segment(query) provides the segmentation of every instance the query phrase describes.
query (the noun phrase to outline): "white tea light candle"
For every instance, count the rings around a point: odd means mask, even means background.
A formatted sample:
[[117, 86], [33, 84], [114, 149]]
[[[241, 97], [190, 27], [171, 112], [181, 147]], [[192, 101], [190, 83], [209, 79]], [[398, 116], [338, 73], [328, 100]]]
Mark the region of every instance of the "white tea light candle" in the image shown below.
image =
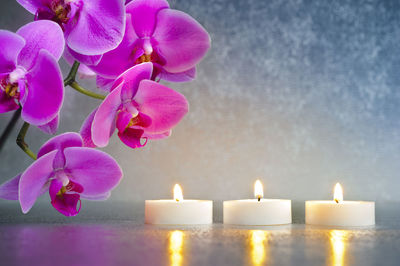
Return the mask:
[[292, 222], [291, 211], [291, 200], [281, 199], [263, 199], [263, 187], [261, 182], [257, 180], [254, 186], [254, 194], [256, 199], [232, 200], [223, 202], [223, 220], [224, 224], [249, 225], [270, 225], [289, 224]]
[[337, 183], [334, 190], [334, 197], [333, 201], [306, 201], [305, 210], [306, 224], [316, 225], [339, 226], [369, 226], [375, 224], [375, 202], [365, 201], [343, 201], [343, 191], [341, 185]]
[[178, 225], [193, 224], [212, 224], [212, 214], [213, 206], [212, 201], [206, 200], [190, 200], [184, 199], [181, 187], [177, 183], [174, 188], [174, 199], [152, 200], [145, 200], [145, 224], [174, 224]]

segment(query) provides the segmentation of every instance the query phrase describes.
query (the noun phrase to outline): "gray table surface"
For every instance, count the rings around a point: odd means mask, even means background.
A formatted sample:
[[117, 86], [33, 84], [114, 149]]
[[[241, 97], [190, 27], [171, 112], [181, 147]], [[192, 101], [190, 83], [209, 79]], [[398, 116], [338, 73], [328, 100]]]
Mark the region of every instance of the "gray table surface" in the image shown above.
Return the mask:
[[76, 217], [70, 218], [62, 217], [47, 204], [37, 204], [27, 216], [21, 214], [17, 203], [0, 204], [0, 265], [113, 265], [288, 265], [400, 265], [400, 223], [398, 208], [393, 208], [383, 213], [378, 210], [377, 225], [369, 228], [331, 228], [303, 225], [301, 218], [295, 220], [293, 225], [256, 227], [223, 225], [219, 214], [214, 217], [217, 223], [206, 226], [155, 226], [143, 224], [143, 210], [141, 203], [131, 204], [124, 203], [118, 204], [102, 203], [85, 203], [85, 210]]

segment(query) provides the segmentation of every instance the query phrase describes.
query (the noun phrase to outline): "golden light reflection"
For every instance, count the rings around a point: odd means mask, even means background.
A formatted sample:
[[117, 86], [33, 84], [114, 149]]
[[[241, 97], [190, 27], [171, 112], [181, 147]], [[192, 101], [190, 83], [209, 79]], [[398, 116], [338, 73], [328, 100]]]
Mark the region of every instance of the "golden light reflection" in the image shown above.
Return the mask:
[[179, 201], [177, 202], [182, 201], [183, 201], [183, 195], [182, 190], [179, 184], [175, 184], [174, 189], [174, 200]]
[[343, 201], [343, 190], [340, 184], [338, 183], [336, 183], [334, 190], [334, 201], [336, 201], [336, 203], [339, 203]]
[[170, 233], [169, 242], [169, 248], [170, 256], [171, 266], [181, 266], [182, 264], [183, 259], [182, 252], [184, 233], [181, 231], [174, 231]]
[[251, 232], [251, 238], [250, 242], [251, 248], [251, 258], [253, 265], [257, 266], [260, 265], [265, 265], [264, 263], [266, 259], [266, 247], [265, 243], [267, 239], [268, 233], [265, 231], [258, 230], [249, 231]]
[[330, 240], [332, 252], [332, 265], [335, 266], [341, 266], [345, 265], [344, 262], [345, 253], [347, 238], [348, 232], [343, 230], [332, 230], [329, 232], [330, 236]]
[[263, 186], [260, 180], [256, 180], [255, 184], [254, 185], [254, 194], [256, 198], [260, 201], [261, 198], [263, 198]]

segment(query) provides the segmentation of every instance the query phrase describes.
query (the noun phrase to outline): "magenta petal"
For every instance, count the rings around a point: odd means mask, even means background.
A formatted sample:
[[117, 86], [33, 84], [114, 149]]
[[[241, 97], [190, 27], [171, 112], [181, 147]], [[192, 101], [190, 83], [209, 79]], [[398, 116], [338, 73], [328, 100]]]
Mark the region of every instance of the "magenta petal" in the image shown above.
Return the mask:
[[130, 21], [130, 16], [131, 15], [127, 14], [127, 20], [124, 37], [121, 43], [115, 49], [108, 52], [104, 54], [101, 60], [98, 64], [89, 66], [94, 72], [106, 78], [110, 78], [114, 79], [116, 78], [127, 69], [133, 66], [137, 58], [143, 54], [141, 53], [138, 54], [134, 53], [134, 44], [138, 38], [136, 34]]
[[140, 84], [137, 92], [133, 100], [139, 105], [139, 111], [150, 117], [152, 121], [151, 125], [145, 130], [151, 133], [162, 133], [169, 130], [178, 123], [188, 111], [188, 103], [185, 97], [181, 94], [165, 86], [150, 80], [143, 80]]
[[156, 23], [156, 15], [160, 10], [165, 8], [169, 8], [168, 2], [164, 0], [136, 0], [126, 5], [126, 12], [131, 14], [133, 24], [136, 32], [139, 37], [150, 37], [154, 30]]
[[36, 13], [39, 8], [42, 8], [49, 5], [51, 1], [52, 0], [17, 0], [17, 2], [31, 13], [33, 14], [37, 14]]
[[95, 149], [71, 147], [64, 150], [64, 152], [66, 159], [66, 163], [65, 170], [70, 180], [79, 184], [84, 188], [82, 195], [92, 196], [105, 194], [118, 185], [122, 177], [122, 171], [117, 162], [109, 155], [101, 151]]
[[11, 179], [0, 185], [0, 198], [8, 200], [18, 200], [18, 190], [21, 174], [20, 174], [15, 177]]
[[74, 51], [69, 48], [67, 48], [68, 51], [73, 58], [83, 64], [88, 65], [95, 65], [99, 63], [102, 57], [102, 55], [86, 55], [80, 54]]
[[15, 101], [16, 100], [12, 98], [7, 95], [4, 91], [0, 89], [0, 113], [3, 113], [11, 111], [16, 110], [20, 107], [19, 106]]
[[92, 142], [92, 134], [91, 129], [94, 117], [96, 112], [97, 112], [98, 108], [97, 108], [93, 110], [85, 120], [80, 130], [80, 134], [82, 138], [84, 147], [89, 147], [93, 148], [97, 146]]
[[49, 122], [55, 118], [59, 112], [63, 101], [64, 89], [61, 71], [55, 59], [45, 50], [41, 50], [34, 66], [31, 71], [27, 75], [28, 91], [25, 102], [23, 104], [22, 113], [22, 117], [25, 121], [34, 125], [42, 125]]
[[178, 73], [171, 73], [166, 71], [162, 71], [159, 75], [158, 77], [163, 80], [171, 82], [188, 82], [194, 80], [196, 76], [196, 68], [194, 67], [186, 71]]
[[61, 189], [63, 186], [62, 182], [58, 179], [53, 179], [50, 184], [49, 189], [49, 193], [51, 201], [54, 201], [56, 199], [57, 195], [57, 194]]
[[124, 81], [122, 86], [121, 93], [121, 98], [122, 102], [124, 102], [133, 98], [139, 86], [139, 84], [142, 80], [151, 78], [153, 69], [153, 64], [151, 63], [143, 63], [138, 65], [137, 65], [124, 72], [120, 77], [122, 77]]
[[133, 117], [134, 116], [130, 113], [125, 111], [121, 111], [117, 113], [116, 126], [119, 131], [124, 131], [127, 127]]
[[38, 158], [39, 158], [48, 153], [55, 150], [59, 150], [63, 151], [65, 148], [70, 147], [82, 147], [82, 140], [81, 136], [77, 133], [73, 132], [66, 132], [68, 133], [64, 133], [52, 138], [48, 141], [42, 145], [38, 152]]
[[[80, 195], [75, 193], [72, 194], [68, 193], [62, 193], [57, 195], [57, 194], [60, 190], [62, 187], [62, 183], [61, 181], [57, 179], [53, 179], [51, 182], [49, 190], [50, 197], [51, 199], [51, 203], [54, 208], [61, 213], [66, 216], [74, 216], [78, 214], [80, 210], [81, 206], [80, 199]], [[79, 201], [79, 207], [77, 210], [78, 203]]]
[[48, 134], [50, 134], [52, 135], [56, 133], [58, 128], [59, 122], [59, 116], [58, 114], [55, 118], [46, 124], [38, 126], [39, 129]]
[[96, 78], [96, 84], [98, 88], [104, 91], [109, 92], [110, 92], [115, 80], [115, 79], [104, 78], [104, 77], [97, 75]]
[[[62, 196], [58, 197], [58, 195], [55, 200], [51, 202], [52, 206], [58, 211], [62, 214], [68, 217], [76, 216], [80, 211], [81, 209], [81, 204], [80, 195], [78, 194], [67, 194], [67, 193]], [[79, 207], [78, 205], [79, 202]]]
[[35, 62], [41, 49], [47, 50], [57, 61], [60, 58], [64, 50], [64, 35], [59, 25], [53, 21], [47, 20], [39, 20], [27, 24], [19, 29], [16, 33], [25, 39], [26, 43], [24, 47], [20, 53], [18, 57], [18, 65], [22, 65], [27, 70], [31, 69]]
[[[96, 76], [96, 73], [95, 73], [84, 64], [80, 64], [79, 68], [78, 69], [79, 77], [82, 78], [91, 77]], [[68, 48], [64, 50], [64, 52], [63, 57], [67, 63], [71, 66], [72, 66], [75, 60], [75, 59], [70, 52]]]
[[147, 142], [147, 138], [142, 138], [144, 131], [143, 129], [132, 128], [128, 128], [123, 131], [118, 132], [118, 136], [123, 143], [129, 147], [134, 148], [139, 148], [145, 146]]
[[158, 51], [167, 63], [163, 66], [166, 71], [174, 73], [186, 71], [193, 67], [201, 60], [208, 50], [210, 46], [210, 38], [206, 30], [195, 20], [184, 12], [168, 9], [162, 9], [157, 16], [157, 25], [153, 37], [158, 43], [157, 45]]
[[29, 166], [21, 176], [19, 184], [19, 199], [22, 210], [23, 213], [27, 213], [35, 203], [37, 197], [41, 195], [42, 189], [45, 184], [49, 178], [53, 176], [53, 161], [56, 155], [57, 151], [53, 151], [37, 159], [33, 164]]
[[117, 112], [121, 105], [121, 101], [120, 96], [122, 84], [121, 84], [108, 95], [99, 107], [97, 111], [93, 120], [91, 131], [92, 131], [92, 140], [95, 145], [99, 147], [103, 147], [107, 146], [109, 139], [113, 133], [115, 129], [115, 124], [116, 116]]
[[123, 38], [125, 27], [125, 7], [123, 1], [119, 0], [93, 0], [89, 1], [82, 1], [82, 6], [77, 21], [68, 22], [77, 24], [68, 24], [69, 28], [66, 33], [67, 37], [66, 38], [68, 46], [73, 50], [78, 53], [86, 55], [98, 55], [109, 51], [117, 47]]
[[25, 40], [17, 34], [4, 30], [0, 30], [0, 41], [1, 45], [0, 54], [0, 73], [7, 73], [11, 72], [16, 68], [16, 64], [18, 56], [25, 44]]

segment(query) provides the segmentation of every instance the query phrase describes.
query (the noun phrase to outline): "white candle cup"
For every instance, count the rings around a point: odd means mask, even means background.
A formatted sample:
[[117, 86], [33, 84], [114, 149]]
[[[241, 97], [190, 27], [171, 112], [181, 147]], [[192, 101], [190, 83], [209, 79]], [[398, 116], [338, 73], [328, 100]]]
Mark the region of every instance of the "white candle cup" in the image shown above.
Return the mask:
[[283, 199], [263, 199], [263, 187], [261, 182], [257, 180], [254, 185], [254, 194], [257, 199], [250, 199], [226, 201], [223, 202], [223, 220], [224, 224], [249, 225], [272, 225], [289, 224], [292, 222], [291, 211], [291, 201]]
[[365, 201], [343, 201], [343, 191], [341, 185], [337, 183], [334, 190], [334, 200], [330, 201], [306, 201], [305, 206], [305, 216], [306, 224], [314, 225], [337, 226], [370, 226], [375, 225], [375, 202]]
[[211, 224], [212, 220], [213, 206], [212, 201], [206, 200], [183, 200], [178, 202], [175, 200], [145, 200], [145, 224], [173, 224], [177, 225], [200, 224]]
[[174, 200], [145, 200], [145, 224], [160, 224], [164, 225], [168, 224], [172, 225], [205, 224], [211, 224], [212, 222], [213, 205], [212, 201], [206, 200], [184, 200], [181, 188], [177, 183], [174, 188]]
[[260, 199], [260, 201], [254, 199], [240, 200], [223, 201], [223, 220], [224, 224], [247, 225], [276, 225], [289, 224], [292, 222], [291, 207], [291, 200], [281, 199]]
[[375, 202], [359, 201], [343, 201], [338, 203], [334, 201], [306, 201], [305, 210], [305, 214], [306, 224], [315, 225], [338, 226], [370, 226], [375, 224]]

